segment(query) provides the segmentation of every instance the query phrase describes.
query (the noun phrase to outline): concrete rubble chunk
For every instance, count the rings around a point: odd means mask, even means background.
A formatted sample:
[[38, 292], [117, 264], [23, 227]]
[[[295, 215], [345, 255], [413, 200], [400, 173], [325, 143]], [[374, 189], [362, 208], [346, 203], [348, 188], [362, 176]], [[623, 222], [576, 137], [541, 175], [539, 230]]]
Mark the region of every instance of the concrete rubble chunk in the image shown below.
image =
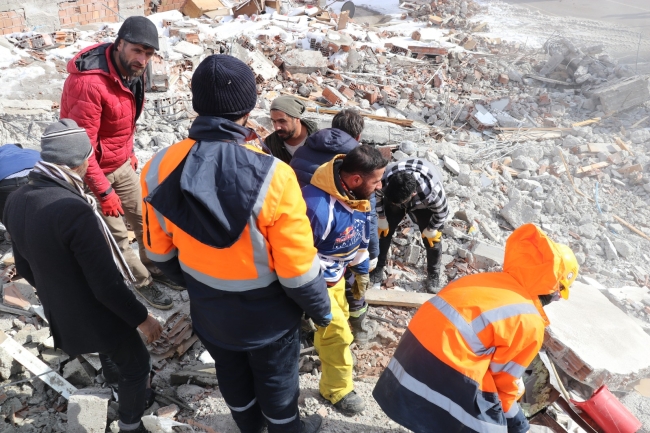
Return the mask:
[[252, 51], [249, 50], [237, 43], [232, 43], [231, 55], [241, 60], [249, 66], [255, 75], [258, 82], [264, 82], [275, 78], [280, 72], [277, 66], [276, 66], [265, 56], [260, 52], [256, 50]]
[[535, 209], [526, 203], [524, 199], [518, 196], [519, 197], [513, 197], [503, 208], [500, 212], [500, 215], [515, 228], [527, 223], [537, 222], [541, 213], [539, 209]]
[[632, 256], [636, 252], [636, 248], [629, 243], [625, 241], [616, 239], [618, 240], [613, 241], [613, 244], [616, 249], [620, 255], [624, 258], [628, 258]]
[[204, 49], [201, 45], [196, 45], [186, 41], [180, 41], [175, 45], [171, 48], [175, 51], [186, 56], [191, 57], [202, 55], [204, 53]]
[[616, 112], [642, 104], [650, 100], [650, 93], [648, 79], [643, 76], [638, 76], [620, 80], [614, 83], [610, 82], [593, 90], [593, 95], [599, 98], [604, 112], [608, 113], [612, 112]]
[[407, 263], [414, 265], [418, 262], [422, 249], [419, 245], [412, 244], [408, 244], [410, 245], [407, 245], [406, 251], [404, 256]]
[[576, 281], [572, 286], [569, 300], [552, 303], [544, 309], [551, 323], [546, 329], [545, 345], [547, 352], [563, 370], [579, 381], [595, 388], [605, 384], [612, 390], [623, 390], [650, 373], [650, 336], [631, 318], [610, 302], [599, 289]]
[[460, 167], [458, 163], [453, 159], [449, 157], [445, 154], [443, 157], [444, 166], [451, 172], [455, 175], [458, 175], [460, 172]]
[[67, 380], [73, 385], [81, 387], [86, 387], [92, 385], [94, 381], [90, 374], [83, 365], [78, 359], [74, 359], [65, 365], [63, 371], [62, 376]]
[[67, 433], [104, 433], [106, 429], [108, 404], [111, 397], [112, 392], [110, 388], [87, 388], [75, 391], [70, 397], [68, 403], [68, 416]]
[[289, 51], [283, 55], [285, 70], [291, 74], [300, 73], [310, 74], [312, 73], [319, 72], [324, 75], [327, 73], [327, 59], [318, 51], [312, 51], [295, 49]]
[[616, 247], [614, 245], [609, 237], [605, 236], [603, 236], [604, 240], [603, 241], [603, 246], [607, 260], [614, 260], [618, 259], [618, 255]]
[[469, 264], [478, 269], [487, 269], [496, 266], [502, 266], [504, 261], [505, 249], [502, 247], [492, 245], [482, 242], [476, 242], [471, 250], [472, 254], [472, 262]]

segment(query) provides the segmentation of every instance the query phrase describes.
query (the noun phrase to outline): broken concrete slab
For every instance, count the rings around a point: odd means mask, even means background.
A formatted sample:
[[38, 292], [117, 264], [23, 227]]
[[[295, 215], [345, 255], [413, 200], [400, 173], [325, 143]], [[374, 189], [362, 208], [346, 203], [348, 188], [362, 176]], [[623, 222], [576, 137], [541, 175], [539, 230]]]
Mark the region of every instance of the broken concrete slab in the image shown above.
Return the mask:
[[110, 388], [86, 388], [75, 392], [69, 399], [67, 415], [68, 414], [67, 433], [104, 433], [106, 429], [108, 404], [112, 396], [112, 392]]
[[196, 45], [186, 41], [181, 41], [172, 47], [173, 50], [179, 53], [189, 57], [201, 56], [204, 52], [204, 48], [200, 45]]
[[539, 209], [535, 209], [526, 203], [522, 197], [518, 196], [513, 198], [500, 210], [500, 215], [515, 228], [527, 223], [537, 222], [540, 216], [541, 212]]
[[10, 115], [17, 115], [26, 116], [50, 113], [52, 111], [53, 103], [51, 100], [20, 100], [0, 99], [0, 113]]
[[545, 343], [547, 352], [562, 369], [576, 379], [594, 388], [605, 384], [612, 390], [628, 389], [630, 385], [650, 374], [650, 336], [631, 318], [610, 302], [599, 289], [576, 281], [572, 286], [569, 300], [552, 303], [544, 308], [552, 324], [546, 328]]
[[310, 74], [315, 72], [319, 72], [324, 76], [327, 72], [327, 58], [324, 57], [320, 51], [312, 51], [295, 49], [290, 51], [289, 51], [283, 55], [284, 63], [284, 67], [286, 71], [292, 74], [301, 73]]
[[231, 55], [241, 60], [249, 66], [253, 71], [256, 77], [257, 82], [261, 84], [276, 77], [280, 72], [277, 66], [276, 66], [265, 56], [260, 52], [256, 50], [252, 51], [249, 50], [237, 43], [233, 43], [231, 49]]
[[627, 78], [614, 82], [609, 82], [594, 89], [591, 93], [600, 99], [600, 103], [604, 112], [608, 113], [621, 111], [644, 103], [650, 100], [650, 96], [649, 83], [647, 78], [643, 76], [634, 76], [636, 77]]
[[472, 254], [472, 259], [470, 265], [477, 269], [487, 269], [491, 267], [503, 265], [505, 253], [505, 249], [502, 247], [492, 245], [482, 242], [476, 242], [471, 250]]
[[84, 366], [78, 359], [74, 359], [66, 364], [63, 370], [63, 378], [67, 379], [70, 383], [76, 386], [83, 387], [91, 386], [93, 384], [94, 380]]
[[444, 166], [451, 172], [455, 175], [458, 175], [460, 172], [460, 168], [459, 164], [455, 160], [451, 158], [444, 154], [443, 158]]

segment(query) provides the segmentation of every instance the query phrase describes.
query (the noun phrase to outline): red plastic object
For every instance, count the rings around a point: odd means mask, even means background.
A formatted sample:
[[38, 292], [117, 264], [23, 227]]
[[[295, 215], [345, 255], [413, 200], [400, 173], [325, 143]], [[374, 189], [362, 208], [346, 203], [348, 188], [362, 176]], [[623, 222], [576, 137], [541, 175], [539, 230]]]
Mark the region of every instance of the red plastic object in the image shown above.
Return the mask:
[[642, 427], [642, 423], [611, 393], [605, 385], [603, 385], [595, 391], [591, 398], [584, 402], [577, 402], [572, 400], [572, 403], [585, 412], [607, 433], [635, 433]]

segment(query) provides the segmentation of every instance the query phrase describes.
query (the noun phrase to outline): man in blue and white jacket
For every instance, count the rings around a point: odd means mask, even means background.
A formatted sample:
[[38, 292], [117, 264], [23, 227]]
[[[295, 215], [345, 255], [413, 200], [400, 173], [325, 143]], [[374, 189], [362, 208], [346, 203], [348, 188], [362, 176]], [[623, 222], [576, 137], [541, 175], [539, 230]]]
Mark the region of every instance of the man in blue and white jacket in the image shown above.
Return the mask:
[[370, 232], [368, 217], [370, 203], [368, 199], [373, 192], [381, 188], [381, 179], [387, 162], [375, 147], [363, 145], [353, 149], [346, 155], [337, 155], [334, 159], [318, 168], [311, 179], [311, 183], [302, 189], [314, 238], [314, 244], [317, 249], [328, 290], [331, 306], [332, 320], [327, 327], [318, 329], [315, 335], [315, 346], [322, 364], [322, 374], [319, 387], [321, 395], [343, 413], [349, 415], [357, 414], [365, 408], [363, 400], [354, 392], [352, 378], [353, 361], [349, 346], [354, 340], [348, 323], [349, 307], [345, 295], [345, 270], [349, 266], [355, 277], [353, 288], [354, 297], [359, 300], [369, 285], [369, 264], [368, 243]]

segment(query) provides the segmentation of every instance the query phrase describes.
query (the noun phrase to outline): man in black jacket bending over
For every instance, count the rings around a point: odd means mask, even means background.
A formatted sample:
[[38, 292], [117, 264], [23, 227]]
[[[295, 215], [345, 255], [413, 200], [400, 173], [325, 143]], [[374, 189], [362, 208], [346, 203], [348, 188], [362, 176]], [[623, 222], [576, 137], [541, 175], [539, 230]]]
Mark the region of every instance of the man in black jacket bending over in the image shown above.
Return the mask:
[[4, 210], [4, 223], [11, 235], [16, 267], [19, 273], [35, 287], [51, 327], [55, 345], [71, 356], [87, 353], [99, 352], [103, 365], [111, 360], [119, 372], [119, 420], [120, 432], [143, 433], [147, 431], [141, 422], [145, 407], [145, 390], [151, 367], [150, 357], [136, 329], [140, 329], [150, 342], [159, 338], [162, 331], [160, 324], [147, 311], [125, 284], [125, 279], [133, 279], [125, 260], [98, 212], [94, 198], [84, 193], [83, 179], [92, 150], [86, 131], [69, 119], [63, 119], [47, 127], [42, 137], [42, 161], [38, 162], [29, 176], [29, 182], [17, 190], [9, 197]]

